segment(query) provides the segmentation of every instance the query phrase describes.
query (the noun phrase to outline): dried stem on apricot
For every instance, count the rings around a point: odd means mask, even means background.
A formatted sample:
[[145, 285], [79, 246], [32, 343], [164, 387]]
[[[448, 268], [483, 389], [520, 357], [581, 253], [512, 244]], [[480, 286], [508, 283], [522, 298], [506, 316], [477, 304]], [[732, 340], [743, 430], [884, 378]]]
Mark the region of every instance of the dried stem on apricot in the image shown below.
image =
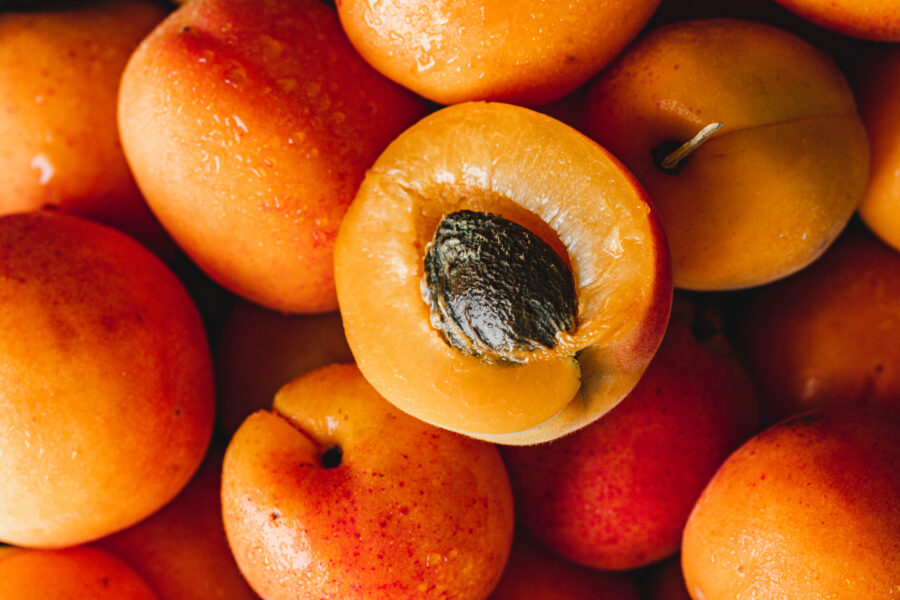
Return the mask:
[[715, 122], [705, 126], [691, 139], [681, 144], [673, 141], [664, 142], [652, 150], [654, 164], [661, 170], [669, 174], [677, 174], [680, 170], [684, 160], [711, 137], [717, 131], [722, 127], [723, 123]]

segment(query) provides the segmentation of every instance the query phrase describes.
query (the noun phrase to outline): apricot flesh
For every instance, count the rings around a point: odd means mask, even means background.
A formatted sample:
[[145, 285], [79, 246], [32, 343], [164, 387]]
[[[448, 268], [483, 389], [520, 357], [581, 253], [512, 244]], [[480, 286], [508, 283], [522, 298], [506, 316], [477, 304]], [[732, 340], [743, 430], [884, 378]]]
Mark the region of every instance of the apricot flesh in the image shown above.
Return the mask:
[[22, 546], [65, 547], [96, 539], [131, 525], [163, 506], [186, 484], [202, 460], [212, 430], [213, 410], [212, 366], [200, 316], [180, 282], [151, 253], [123, 233], [72, 215], [39, 212], [0, 217], [0, 455], [0, 540]]
[[169, 250], [171, 245], [143, 199], [126, 162], [119, 139], [116, 117], [118, 85], [128, 58], [141, 41], [166, 14], [161, 5], [147, 0], [106, 1], [58, 6], [28, 13], [4, 12], [0, 17], [0, 105], [5, 110], [0, 123], [0, 215], [53, 207], [116, 227], [159, 250]]
[[900, 413], [873, 407], [843, 407], [808, 412], [786, 420], [753, 438], [731, 456], [713, 477], [693, 511], [684, 532], [682, 563], [688, 590], [694, 599], [721, 600], [744, 597], [806, 600], [830, 598], [849, 600], [888, 598], [897, 592], [900, 555], [900, 448], [896, 442], [900, 424]]
[[281, 312], [302, 313], [328, 312], [337, 309], [332, 272], [332, 248], [339, 224], [367, 168], [390, 140], [425, 113], [424, 101], [382, 77], [362, 61], [344, 37], [334, 9], [316, 0], [200, 0], [187, 3], [170, 15], [137, 49], [123, 74], [119, 108], [119, 121], [125, 154], [148, 203], [177, 243], [208, 275], [229, 290], [253, 302]]
[[[868, 175], [869, 155], [866, 133], [847, 82], [828, 56], [793, 35], [770, 26], [733, 19], [710, 19], [676, 23], [650, 32], [632, 45], [594, 84], [585, 103], [584, 131], [622, 160], [645, 186], [659, 211], [672, 252], [673, 276], [676, 287], [695, 290], [727, 290], [761, 285], [789, 275], [815, 260], [842, 230], [862, 199]], [[712, 122], [724, 125], [682, 162], [676, 175], [664, 171], [654, 161], [653, 150], [672, 142], [683, 143]]]
[[280, 390], [272, 410], [251, 414], [232, 439], [225, 458], [222, 486], [224, 518], [228, 538], [241, 570], [259, 594], [267, 600], [295, 598], [376, 599], [413, 598], [484, 599], [500, 577], [512, 542], [513, 520], [512, 494], [500, 456], [491, 445], [438, 429], [402, 413], [380, 397], [353, 365], [333, 365], [305, 374]]
[[[425, 118], [394, 141], [370, 170], [344, 220], [335, 248], [335, 271], [340, 307], [348, 340], [361, 371], [378, 391], [402, 410], [435, 425], [483, 439], [505, 443], [532, 443], [557, 437], [582, 426], [606, 412], [635, 384], [662, 338], [671, 298], [667, 251], [663, 235], [643, 189], [615, 159], [583, 135], [553, 119], [527, 109], [499, 103], [469, 103], [446, 108]], [[518, 223], [547, 240], [572, 267], [578, 305], [576, 331], [558, 336], [555, 347], [531, 352], [518, 364], [492, 365], [448, 346], [431, 324], [428, 307], [421, 294], [424, 251], [444, 215], [462, 209], [493, 213]]]

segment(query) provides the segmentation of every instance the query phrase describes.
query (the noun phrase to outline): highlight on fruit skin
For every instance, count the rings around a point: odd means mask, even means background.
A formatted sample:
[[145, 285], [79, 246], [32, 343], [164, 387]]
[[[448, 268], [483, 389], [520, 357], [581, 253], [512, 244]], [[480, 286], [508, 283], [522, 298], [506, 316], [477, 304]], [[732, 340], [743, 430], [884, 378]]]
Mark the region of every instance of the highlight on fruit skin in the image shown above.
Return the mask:
[[[649, 200], [639, 183], [614, 157], [588, 138], [556, 120], [524, 108], [500, 103], [466, 103], [442, 109], [419, 122], [396, 139], [370, 169], [343, 223], [335, 247], [335, 279], [346, 335], [361, 372], [384, 397], [406, 412], [434, 425], [493, 442], [524, 445], [549, 440], [580, 428], [608, 411], [634, 386], [661, 341], [669, 313], [672, 292], [667, 245]], [[509, 347], [498, 361], [463, 352], [447, 343], [447, 331], [433, 327], [434, 314], [426, 302], [429, 287], [424, 260], [441, 221], [458, 210], [493, 215], [522, 226], [555, 252], [571, 273], [577, 307], [574, 330], [556, 330], [552, 347], [546, 343]], [[487, 304], [474, 303], [460, 314], [490, 313], [492, 290], [518, 285], [521, 272], [499, 253], [480, 251], [492, 261], [479, 264], [472, 245], [459, 256], [475, 256], [471, 264], [444, 265], [449, 269], [468, 268], [483, 273], [471, 280], [467, 274], [448, 288], [446, 302], [467, 302], [481, 293]], [[514, 301], [520, 291], [507, 291], [503, 301], [511, 318], [528, 307]], [[489, 229], [472, 233], [472, 239], [497, 237]], [[465, 333], [465, 323], [453, 322], [452, 329]], [[499, 322], [483, 322], [481, 329], [499, 327]]]

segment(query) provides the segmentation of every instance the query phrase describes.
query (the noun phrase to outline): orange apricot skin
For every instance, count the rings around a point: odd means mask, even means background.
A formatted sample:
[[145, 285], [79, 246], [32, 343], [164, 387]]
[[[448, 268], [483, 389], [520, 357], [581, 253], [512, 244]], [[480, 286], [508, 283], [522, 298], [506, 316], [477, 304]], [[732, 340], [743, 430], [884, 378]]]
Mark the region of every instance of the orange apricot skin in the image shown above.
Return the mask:
[[572, 1], [548, 0], [537, 4], [526, 1], [495, 0], [465, 1], [452, 0], [374, 3], [363, 0], [340, 0], [337, 5], [342, 24], [350, 40], [365, 59], [386, 76], [425, 97], [442, 104], [453, 104], [466, 101], [489, 100], [536, 106], [558, 99], [585, 82], [614, 58], [647, 22], [660, 0], [638, 0], [623, 4], [606, 0]]
[[116, 115], [119, 79], [133, 50], [166, 14], [161, 5], [145, 0], [95, 2], [62, 10], [21, 13], [8, 12], [0, 15], [0, 105], [5, 109], [0, 125], [0, 214], [56, 208], [116, 227], [159, 250], [174, 250], [142, 197], [127, 164], [119, 139]]
[[[354, 365], [333, 365], [305, 374], [283, 388], [276, 397], [273, 411], [254, 412], [235, 434], [226, 453], [222, 491], [226, 532], [239, 566], [256, 591], [267, 600], [298, 599], [384, 599], [405, 598], [484, 599], [498, 581], [509, 554], [513, 530], [512, 494], [501, 458], [493, 446], [429, 426], [397, 410], [378, 395]], [[343, 453], [339, 467], [324, 469], [319, 459], [323, 450], [337, 444]]]
[[[842, 230], [861, 201], [868, 176], [869, 154], [866, 133], [847, 82], [828, 56], [793, 35], [770, 26], [734, 19], [710, 19], [675, 23], [654, 31], [639, 39], [603, 73], [589, 91], [583, 121], [584, 131], [622, 160], [647, 189], [656, 206], [670, 244], [675, 287], [697, 290], [727, 290], [761, 285], [793, 273], [815, 260]], [[654, 163], [652, 151], [664, 143], [688, 141], [708, 123], [723, 123], [722, 128], [684, 160], [677, 175], [664, 172]]]
[[275, 313], [245, 302], [238, 301], [227, 316], [219, 337], [217, 361], [218, 419], [223, 432], [230, 438], [246, 417], [256, 411], [270, 407], [276, 392], [285, 384], [304, 373], [328, 364], [353, 362], [353, 357], [345, 338], [339, 313], [293, 316]]
[[122, 560], [107, 552], [93, 547], [81, 547], [56, 551], [11, 549], [0, 554], [0, 597], [7, 600], [160, 600], [151, 588]]
[[0, 217], [0, 454], [0, 540], [22, 546], [57, 548], [100, 538], [143, 519], [177, 494], [200, 464], [211, 434], [214, 408], [212, 367], [200, 316], [180, 282], [149, 252], [122, 233], [65, 213], [29, 213]]
[[[402, 410], [435, 425], [488, 441], [506, 444], [529, 444], [554, 439], [583, 426], [612, 408], [636, 383], [662, 339], [671, 303], [672, 286], [665, 237], [644, 189], [614, 157], [589, 139], [556, 120], [524, 108], [500, 103], [468, 103], [441, 109], [409, 129], [390, 145], [368, 173], [343, 223], [336, 246], [335, 269], [341, 311], [348, 340], [361, 371], [379, 392]], [[572, 265], [579, 305], [577, 330], [551, 350], [537, 352], [520, 364], [492, 365], [452, 350], [432, 327], [421, 293], [422, 253], [442, 215], [464, 208], [496, 213], [517, 221], [546, 238]]]
[[859, 600], [890, 597], [897, 593], [900, 568], [900, 448], [895, 441], [900, 430], [900, 413], [873, 407], [843, 407], [808, 412], [786, 420], [753, 438], [731, 456], [712, 479], [692, 512], [684, 533], [682, 565], [688, 590], [694, 599], [717, 600], [750, 597], [762, 600], [790, 598], [798, 600], [829, 598]]
[[137, 49], [123, 75], [118, 119], [127, 159], [150, 206], [179, 245], [209, 275], [226, 288], [254, 302], [281, 312], [326, 312], [336, 309], [332, 269], [332, 249], [338, 226], [367, 167], [394, 136], [425, 113], [424, 101], [385, 79], [365, 64], [346, 40], [333, 9], [315, 0], [259, 2], [255, 0], [201, 0], [185, 4], [166, 19]]
[[857, 70], [854, 81], [861, 114], [866, 124], [870, 142], [872, 166], [867, 190], [859, 209], [860, 216], [870, 229], [884, 241], [900, 251], [900, 108], [900, 53], [894, 48], [879, 48], [869, 52]]
[[845, 233], [818, 262], [796, 275], [755, 292], [750, 298], [739, 329], [739, 348], [760, 392], [762, 414], [766, 424], [817, 406], [880, 404], [900, 409], [900, 348], [896, 342], [900, 333], [900, 255], [864, 231], [852, 230]]
[[900, 41], [900, 6], [892, 0], [775, 0], [780, 4], [804, 19], [842, 34], [877, 41]]
[[166, 600], [256, 600], [257, 596], [242, 577], [231, 553], [225, 535], [222, 517], [220, 493], [221, 473], [224, 449], [215, 447], [209, 453], [195, 476], [179, 495], [159, 511], [140, 523], [97, 542], [98, 546], [125, 560]]

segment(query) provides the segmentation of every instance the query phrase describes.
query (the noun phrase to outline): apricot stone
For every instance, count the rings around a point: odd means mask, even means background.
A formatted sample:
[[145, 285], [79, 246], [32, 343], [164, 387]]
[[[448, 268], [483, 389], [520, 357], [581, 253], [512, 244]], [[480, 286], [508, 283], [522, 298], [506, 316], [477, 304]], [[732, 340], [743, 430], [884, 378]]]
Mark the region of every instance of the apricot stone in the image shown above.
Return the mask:
[[200, 316], [180, 282], [150, 252], [122, 233], [74, 216], [42, 212], [0, 217], [0, 488], [0, 540], [22, 546], [63, 547], [94, 540], [131, 525], [163, 506], [186, 484], [202, 460], [212, 429], [213, 411], [212, 366]]

